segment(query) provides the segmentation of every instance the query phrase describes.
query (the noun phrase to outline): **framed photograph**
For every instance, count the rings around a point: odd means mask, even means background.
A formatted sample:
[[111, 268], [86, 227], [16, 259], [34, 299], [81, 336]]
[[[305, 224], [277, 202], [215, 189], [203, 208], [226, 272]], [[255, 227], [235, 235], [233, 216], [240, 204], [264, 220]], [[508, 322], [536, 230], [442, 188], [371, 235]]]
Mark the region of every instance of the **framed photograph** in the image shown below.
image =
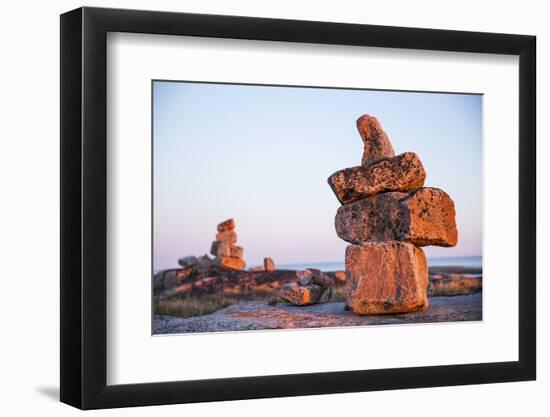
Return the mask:
[[92, 8], [84, 7], [61, 15], [61, 402], [87, 409], [533, 380], [536, 376], [536, 337], [535, 36], [210, 15]]

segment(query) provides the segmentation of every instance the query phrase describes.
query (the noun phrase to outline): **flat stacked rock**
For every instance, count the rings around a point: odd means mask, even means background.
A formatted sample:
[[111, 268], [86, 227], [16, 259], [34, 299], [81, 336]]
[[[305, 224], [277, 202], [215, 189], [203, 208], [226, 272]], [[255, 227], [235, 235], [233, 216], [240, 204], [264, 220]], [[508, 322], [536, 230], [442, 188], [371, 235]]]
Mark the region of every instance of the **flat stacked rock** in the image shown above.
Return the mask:
[[401, 241], [412, 243], [419, 246], [426, 246], [431, 245], [448, 247], [455, 246], [457, 242], [457, 232], [455, 224], [455, 213], [454, 204], [450, 197], [443, 191], [439, 189], [426, 187], [406, 193], [398, 192], [386, 192], [341, 206], [337, 212], [335, 223], [337, 234], [341, 239], [354, 244], [363, 244], [368, 242]]
[[341, 204], [345, 204], [366, 198], [389, 190], [406, 192], [421, 187], [424, 183], [426, 175], [423, 167], [417, 155], [412, 152], [406, 152], [395, 157], [379, 159], [371, 163], [366, 167], [360, 166], [349, 168], [336, 172], [329, 179], [329, 183]]
[[245, 263], [243, 259], [244, 249], [240, 246], [236, 246], [237, 236], [235, 229], [236, 225], [234, 219], [228, 219], [217, 225], [217, 229], [216, 240], [212, 242], [211, 250], [211, 254], [215, 256], [214, 262], [223, 269], [232, 270], [243, 270], [245, 267]]
[[353, 244], [346, 249], [346, 304], [354, 313], [363, 315], [412, 312], [428, 308], [428, 269], [425, 255], [420, 246], [432, 245], [449, 247], [456, 245], [458, 238], [456, 226], [454, 202], [445, 192], [437, 188], [423, 187], [426, 174], [419, 157], [414, 152], [406, 152], [396, 156], [388, 137], [374, 116], [364, 115], [357, 120], [357, 126], [364, 145], [364, 151], [361, 166], [343, 169], [330, 176], [328, 182], [342, 206], [338, 209], [335, 220], [336, 232], [340, 238]]
[[317, 269], [310, 268], [303, 271], [296, 272], [298, 281], [283, 285], [279, 292], [280, 297], [284, 300], [292, 304], [301, 306], [328, 302], [332, 296], [332, 290], [333, 280], [321, 271]]

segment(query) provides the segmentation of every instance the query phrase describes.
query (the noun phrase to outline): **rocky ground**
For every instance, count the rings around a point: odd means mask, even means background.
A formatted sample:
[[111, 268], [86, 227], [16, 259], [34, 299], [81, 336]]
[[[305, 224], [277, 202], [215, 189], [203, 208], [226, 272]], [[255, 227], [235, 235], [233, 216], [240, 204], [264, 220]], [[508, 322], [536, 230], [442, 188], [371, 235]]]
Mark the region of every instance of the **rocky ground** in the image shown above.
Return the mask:
[[[170, 298], [188, 295], [199, 295], [223, 293], [244, 294], [253, 291], [276, 291], [284, 285], [296, 281], [296, 270], [256, 271], [239, 271], [223, 270], [215, 266], [211, 266], [203, 272], [194, 268], [183, 268], [164, 270], [156, 274], [153, 278], [154, 296], [160, 298]], [[429, 282], [430, 280], [429, 295], [460, 295], [478, 291], [481, 291], [481, 268], [453, 267], [430, 267]], [[345, 275], [343, 271], [338, 272], [325, 272], [329, 277], [333, 278], [335, 287], [344, 287]]]
[[307, 306], [296, 306], [286, 303], [279, 303], [273, 306], [263, 301], [255, 301], [239, 303], [207, 315], [188, 318], [181, 318], [170, 316], [155, 315], [153, 319], [153, 334], [160, 334], [235, 331], [278, 329], [333, 327], [443, 322], [476, 321], [482, 319], [482, 295], [480, 291], [469, 295], [446, 296], [430, 297], [430, 305], [428, 310], [413, 313], [370, 316], [359, 316], [345, 309], [344, 302], [332, 302]]

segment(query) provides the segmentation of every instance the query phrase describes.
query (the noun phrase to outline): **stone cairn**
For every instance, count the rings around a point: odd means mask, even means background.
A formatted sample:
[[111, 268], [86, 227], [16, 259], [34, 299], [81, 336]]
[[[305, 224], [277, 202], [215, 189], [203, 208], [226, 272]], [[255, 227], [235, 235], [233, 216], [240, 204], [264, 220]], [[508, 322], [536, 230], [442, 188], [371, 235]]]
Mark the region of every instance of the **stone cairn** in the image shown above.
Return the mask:
[[236, 225], [234, 219], [228, 219], [217, 225], [217, 229], [216, 240], [212, 242], [211, 250], [211, 254], [215, 256], [214, 262], [223, 269], [232, 270], [244, 270], [245, 266], [245, 263], [243, 259], [244, 249], [240, 246], [236, 246], [237, 236], [235, 229]]
[[454, 202], [445, 192], [437, 188], [423, 187], [426, 174], [418, 156], [412, 152], [406, 152], [396, 156], [390, 141], [375, 117], [363, 114], [357, 121], [357, 126], [365, 147], [361, 166], [344, 169], [336, 172], [328, 178], [328, 182], [342, 206], [338, 209], [335, 219], [335, 226], [338, 237], [352, 244], [346, 248], [346, 304], [354, 313], [362, 315], [412, 312], [428, 308], [428, 266], [422, 246], [432, 245], [448, 247], [455, 246], [458, 238], [455, 220]]
[[256, 272], [264, 271], [271, 272], [276, 270], [276, 266], [275, 263], [271, 257], [267, 257], [263, 259], [263, 265], [258, 266], [249, 268], [249, 271]]

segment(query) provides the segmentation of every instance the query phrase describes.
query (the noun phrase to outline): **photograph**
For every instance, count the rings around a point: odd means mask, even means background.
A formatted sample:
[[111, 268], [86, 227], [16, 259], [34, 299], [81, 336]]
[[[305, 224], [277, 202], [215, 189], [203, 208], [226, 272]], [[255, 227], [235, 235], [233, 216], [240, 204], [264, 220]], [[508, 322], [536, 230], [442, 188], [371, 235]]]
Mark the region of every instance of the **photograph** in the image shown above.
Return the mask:
[[402, 91], [279, 85], [237, 84], [175, 80], [152, 80], [152, 331], [153, 335], [264, 330], [329, 328], [352, 326], [419, 324], [482, 321], [483, 94], [430, 91]]
[[513, 8], [497, 1], [448, 4], [432, 0], [410, 2], [197, 0], [178, 1], [106, 0], [47, 2], [4, 2], [2, 23], [3, 135], [0, 169], [4, 180], [1, 209], [4, 267], [1, 416], [81, 416], [85, 409], [94, 417], [182, 417], [334, 417], [351, 412], [407, 417], [528, 416], [549, 416], [550, 362], [543, 357], [550, 347], [550, 278], [550, 263], [544, 261], [550, 247], [550, 165], [544, 162], [550, 147], [550, 126], [539, 104], [550, 105], [550, 26], [543, 2], [528, 0]]

